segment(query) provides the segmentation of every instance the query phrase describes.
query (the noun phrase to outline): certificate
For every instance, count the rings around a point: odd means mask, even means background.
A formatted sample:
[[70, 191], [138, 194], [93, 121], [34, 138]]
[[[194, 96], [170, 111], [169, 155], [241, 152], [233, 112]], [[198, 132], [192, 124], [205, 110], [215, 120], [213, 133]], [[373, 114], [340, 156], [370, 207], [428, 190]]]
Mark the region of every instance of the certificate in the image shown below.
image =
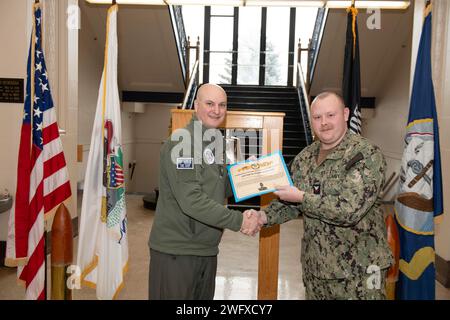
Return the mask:
[[292, 181], [283, 158], [280, 151], [258, 158], [256, 161], [251, 161], [239, 162], [227, 167], [230, 180], [236, 203], [249, 198], [275, 191], [275, 186], [293, 185]]

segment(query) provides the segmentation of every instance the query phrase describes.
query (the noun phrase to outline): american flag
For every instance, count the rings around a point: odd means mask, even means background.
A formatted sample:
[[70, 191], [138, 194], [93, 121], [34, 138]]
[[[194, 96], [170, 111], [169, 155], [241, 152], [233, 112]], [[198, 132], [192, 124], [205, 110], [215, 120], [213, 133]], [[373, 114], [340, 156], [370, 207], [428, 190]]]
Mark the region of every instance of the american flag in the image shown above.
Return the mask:
[[71, 189], [57, 123], [42, 46], [41, 21], [41, 9], [39, 4], [33, 4], [34, 20], [27, 65], [27, 83], [18, 160], [17, 183], [15, 202], [10, 216], [6, 256], [5, 263], [10, 266], [18, 266], [18, 277], [26, 283], [26, 299], [45, 299], [45, 241], [44, 233], [45, 229], [44, 219], [60, 204], [71, 196]]

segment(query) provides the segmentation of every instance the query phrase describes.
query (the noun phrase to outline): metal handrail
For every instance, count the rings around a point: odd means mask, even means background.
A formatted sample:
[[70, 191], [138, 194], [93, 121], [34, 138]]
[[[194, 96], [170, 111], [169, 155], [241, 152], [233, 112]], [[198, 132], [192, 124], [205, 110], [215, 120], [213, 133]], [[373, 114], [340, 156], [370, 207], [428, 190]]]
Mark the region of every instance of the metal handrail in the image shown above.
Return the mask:
[[309, 94], [306, 89], [305, 80], [303, 75], [303, 71], [301, 65], [301, 63], [297, 63], [297, 77], [299, 78], [297, 82], [297, 88], [299, 84], [300, 84], [302, 92], [303, 92], [305, 99], [307, 114], [309, 123], [311, 123], [310, 113]]
[[196, 84], [194, 89], [194, 85], [198, 80], [199, 70], [199, 62], [198, 58], [195, 62], [190, 78], [185, 95], [183, 101], [181, 109], [186, 109], [188, 104], [189, 99], [192, 95], [193, 93], [192, 91], [196, 90], [197, 85]]
[[181, 6], [169, 5], [169, 14], [171, 18], [172, 26], [173, 32], [174, 30], [174, 35], [178, 51], [179, 60], [183, 78], [185, 80], [188, 74], [188, 67], [187, 65], [188, 63], [186, 54], [187, 50], [188, 43], [185, 30], [182, 14]]
[[328, 8], [319, 8], [317, 14], [316, 20], [311, 41], [308, 62], [308, 71], [309, 76], [308, 83], [311, 84], [313, 79], [319, 51], [328, 14]]
[[[306, 88], [302, 67], [300, 61], [297, 64], [297, 81], [296, 86], [299, 97], [300, 107], [300, 111], [304, 120], [303, 121], [305, 131], [305, 135], [306, 141], [308, 145], [312, 143], [313, 139], [313, 134], [311, 129], [312, 127], [310, 112], [309, 94]], [[303, 106], [301, 96], [303, 95], [305, 106]], [[305, 113], [304, 109], [306, 109], [306, 120], [305, 117]]]

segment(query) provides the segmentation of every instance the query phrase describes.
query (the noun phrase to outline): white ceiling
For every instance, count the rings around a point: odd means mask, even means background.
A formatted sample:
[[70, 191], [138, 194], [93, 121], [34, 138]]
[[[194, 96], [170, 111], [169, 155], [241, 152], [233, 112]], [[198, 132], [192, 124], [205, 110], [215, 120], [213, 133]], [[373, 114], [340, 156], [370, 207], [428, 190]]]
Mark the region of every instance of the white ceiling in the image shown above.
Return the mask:
[[[366, 23], [369, 16], [364, 9], [359, 11], [358, 22], [361, 74], [361, 95], [365, 97], [375, 97], [379, 94], [384, 82], [389, 81], [390, 72], [401, 50], [411, 50], [413, 9], [412, 5], [406, 10], [381, 10], [381, 29], [369, 30]], [[329, 13], [319, 54], [315, 73], [311, 88], [311, 95], [314, 96], [323, 91], [328, 90], [341, 92], [347, 18], [345, 10], [331, 9]]]
[[[177, 51], [168, 6], [132, 6], [120, 5], [118, 13], [118, 61], [119, 87], [121, 91], [173, 92], [185, 92], [179, 59], [177, 55]], [[92, 5], [82, 0], [80, 3], [82, 19], [87, 19], [98, 39], [99, 49], [102, 53], [105, 41], [106, 13], [109, 6], [103, 5]]]

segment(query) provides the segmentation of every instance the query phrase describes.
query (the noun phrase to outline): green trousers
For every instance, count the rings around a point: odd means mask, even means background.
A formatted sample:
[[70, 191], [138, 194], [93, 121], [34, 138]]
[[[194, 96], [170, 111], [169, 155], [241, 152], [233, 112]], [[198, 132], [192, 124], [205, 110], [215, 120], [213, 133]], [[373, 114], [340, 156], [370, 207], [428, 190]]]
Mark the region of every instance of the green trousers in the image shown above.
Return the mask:
[[150, 249], [149, 288], [149, 300], [211, 300], [214, 298], [215, 284], [215, 280], [217, 268], [217, 256], [187, 256], [166, 254]]

